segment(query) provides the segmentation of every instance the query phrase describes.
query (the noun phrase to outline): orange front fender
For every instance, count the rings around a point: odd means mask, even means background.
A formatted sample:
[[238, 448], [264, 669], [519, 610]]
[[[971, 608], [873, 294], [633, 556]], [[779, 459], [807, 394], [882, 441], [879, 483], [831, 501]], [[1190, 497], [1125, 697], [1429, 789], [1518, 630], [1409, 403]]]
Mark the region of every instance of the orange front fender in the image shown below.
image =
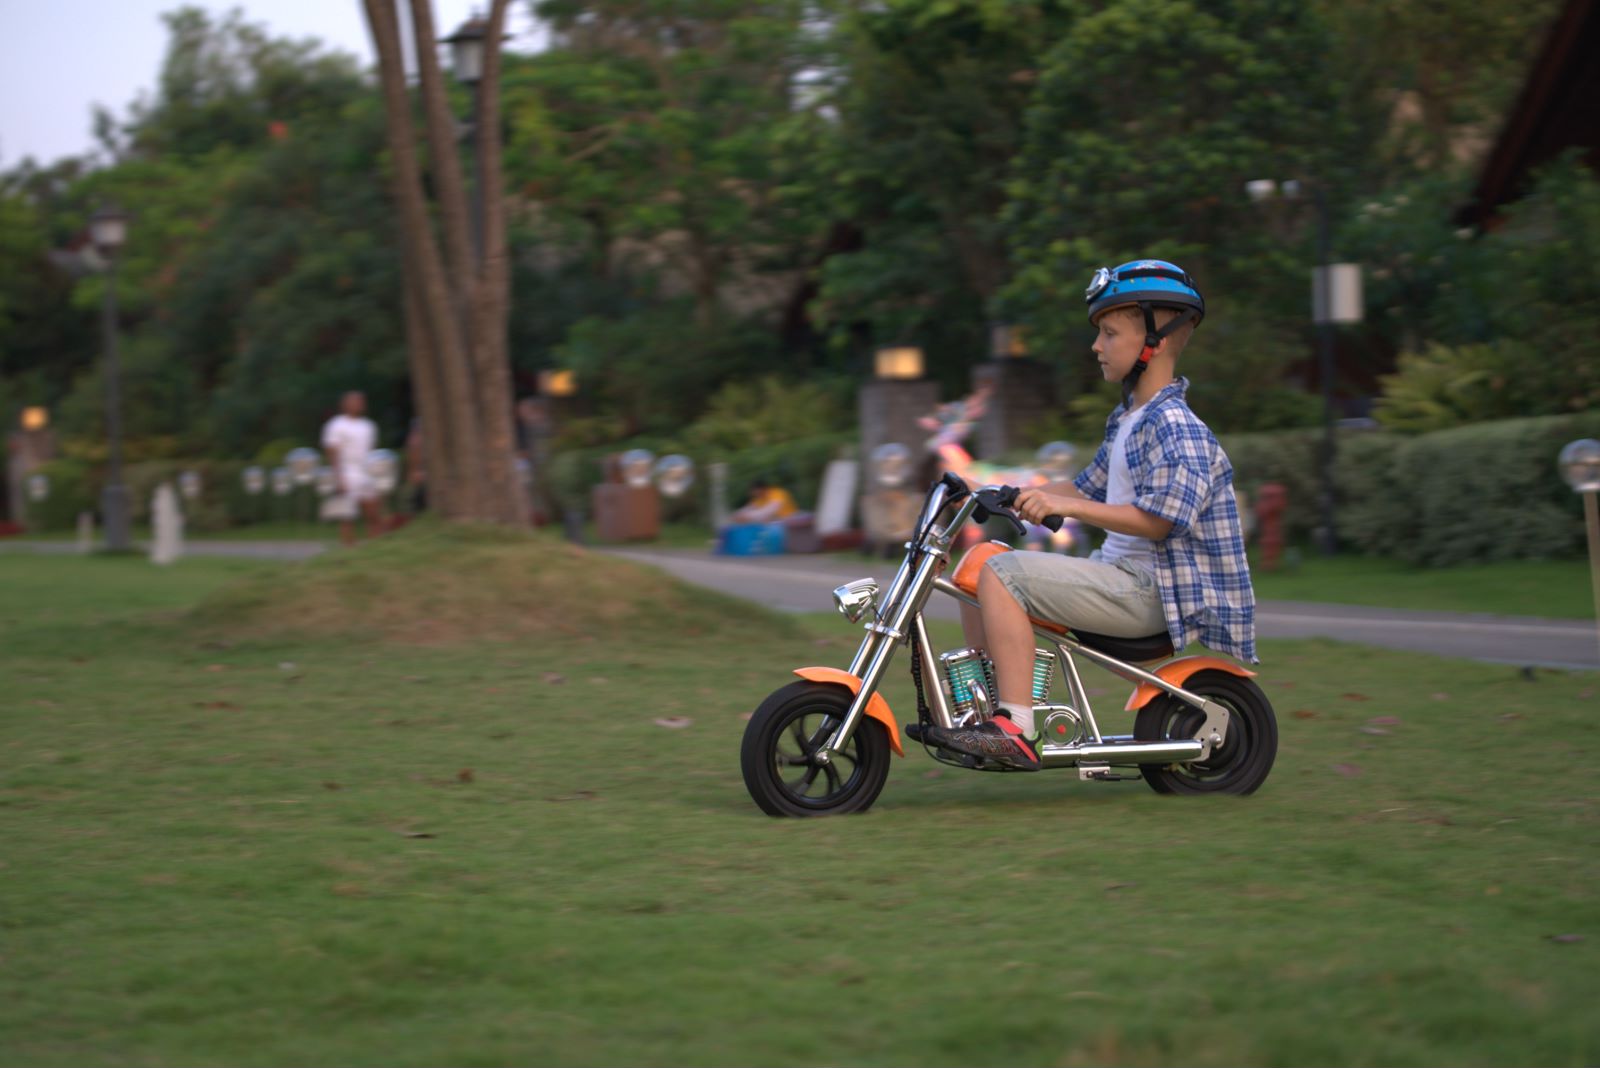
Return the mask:
[[[1157, 669], [1154, 673], [1165, 681], [1181, 687], [1191, 676], [1200, 671], [1211, 669], [1219, 670], [1243, 677], [1252, 677], [1257, 674], [1232, 662], [1217, 657], [1197, 655], [1174, 660]], [[1140, 683], [1126, 703], [1125, 709], [1131, 711], [1140, 709], [1153, 698], [1164, 691], [1149, 683]]]
[[[888, 733], [891, 746], [896, 754], [903, 757], [904, 753], [900, 739], [898, 725], [886, 701], [880, 694], [874, 693], [869, 699], [864, 713], [882, 723]], [[841, 669], [820, 666], [795, 669], [795, 674], [809, 681], [840, 684], [850, 689], [853, 694], [858, 694], [862, 685], [861, 679]]]

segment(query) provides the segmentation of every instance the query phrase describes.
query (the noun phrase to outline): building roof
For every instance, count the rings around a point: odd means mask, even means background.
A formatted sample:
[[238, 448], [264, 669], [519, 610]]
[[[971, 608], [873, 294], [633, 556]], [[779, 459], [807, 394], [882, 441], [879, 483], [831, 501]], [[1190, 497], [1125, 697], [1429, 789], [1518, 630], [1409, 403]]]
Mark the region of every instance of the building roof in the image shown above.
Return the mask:
[[1457, 213], [1458, 222], [1471, 225], [1492, 225], [1499, 207], [1525, 193], [1529, 172], [1571, 148], [1582, 149], [1582, 158], [1592, 167], [1600, 168], [1600, 4], [1593, 0], [1569, 0], [1552, 25], [1519, 96], [1485, 162], [1472, 201]]

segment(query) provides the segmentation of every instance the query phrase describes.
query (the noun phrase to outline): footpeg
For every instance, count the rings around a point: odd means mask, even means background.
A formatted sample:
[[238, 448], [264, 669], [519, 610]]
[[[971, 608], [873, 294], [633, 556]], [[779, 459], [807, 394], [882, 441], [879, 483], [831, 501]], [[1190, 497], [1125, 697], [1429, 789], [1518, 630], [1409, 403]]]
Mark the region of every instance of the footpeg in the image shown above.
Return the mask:
[[1081, 763], [1077, 765], [1080, 781], [1099, 781], [1103, 782], [1132, 780], [1138, 776], [1117, 774], [1112, 772], [1109, 765], [1104, 763]]

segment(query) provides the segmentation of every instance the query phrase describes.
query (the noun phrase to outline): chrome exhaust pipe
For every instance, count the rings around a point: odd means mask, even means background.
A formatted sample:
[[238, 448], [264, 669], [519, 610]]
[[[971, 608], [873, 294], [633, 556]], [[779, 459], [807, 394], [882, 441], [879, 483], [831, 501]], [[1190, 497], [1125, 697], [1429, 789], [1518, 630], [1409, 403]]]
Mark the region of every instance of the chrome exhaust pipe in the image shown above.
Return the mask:
[[1114, 739], [1099, 743], [1091, 742], [1075, 746], [1043, 746], [1040, 753], [1042, 766], [1047, 768], [1071, 766], [1081, 763], [1101, 763], [1117, 765], [1159, 764], [1189, 762], [1199, 759], [1203, 751], [1202, 743], [1196, 739], [1174, 739], [1150, 742]]

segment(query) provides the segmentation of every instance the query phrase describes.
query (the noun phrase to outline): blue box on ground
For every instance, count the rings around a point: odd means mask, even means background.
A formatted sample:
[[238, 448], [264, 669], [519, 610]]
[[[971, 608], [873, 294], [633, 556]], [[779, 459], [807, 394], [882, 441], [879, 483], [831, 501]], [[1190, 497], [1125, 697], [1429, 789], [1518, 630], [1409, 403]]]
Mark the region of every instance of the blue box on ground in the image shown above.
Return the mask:
[[740, 524], [726, 528], [719, 534], [718, 553], [726, 555], [745, 556], [775, 555], [784, 553], [784, 525], [780, 522], [758, 524]]

